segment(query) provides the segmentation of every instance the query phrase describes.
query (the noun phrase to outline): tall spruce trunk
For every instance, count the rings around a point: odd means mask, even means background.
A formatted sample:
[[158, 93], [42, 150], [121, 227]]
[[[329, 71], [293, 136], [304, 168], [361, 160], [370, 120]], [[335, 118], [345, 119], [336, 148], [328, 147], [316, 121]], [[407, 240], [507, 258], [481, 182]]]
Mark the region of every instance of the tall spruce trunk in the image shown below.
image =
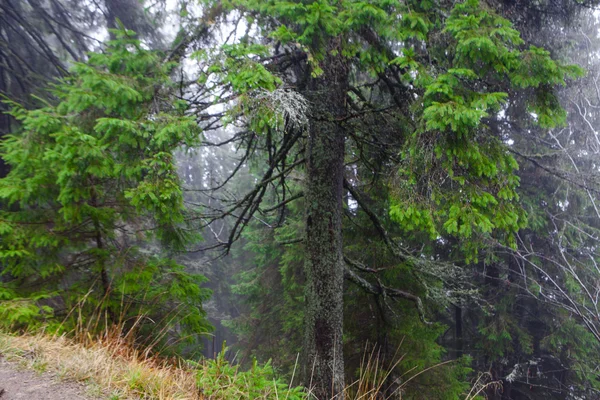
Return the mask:
[[306, 211], [305, 217], [306, 229], [305, 249], [306, 289], [304, 368], [305, 381], [314, 396], [320, 400], [343, 398], [344, 372], [342, 344], [343, 322], [343, 283], [344, 269], [342, 249], [342, 212], [345, 136], [339, 121], [345, 114], [345, 99], [347, 91], [348, 69], [339, 49], [340, 38], [331, 40], [327, 49], [327, 55], [322, 63], [323, 74], [310, 82], [307, 95], [311, 103], [312, 115], [308, 141], [306, 170], [307, 178], [305, 191]]

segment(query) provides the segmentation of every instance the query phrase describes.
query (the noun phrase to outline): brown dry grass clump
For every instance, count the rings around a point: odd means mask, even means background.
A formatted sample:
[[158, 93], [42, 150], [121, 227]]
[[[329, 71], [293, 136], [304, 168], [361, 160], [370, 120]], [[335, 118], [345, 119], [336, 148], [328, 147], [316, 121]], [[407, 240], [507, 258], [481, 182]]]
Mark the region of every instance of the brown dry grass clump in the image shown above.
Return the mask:
[[63, 336], [50, 336], [42, 334], [33, 334], [15, 335], [0, 333], [0, 353], [11, 361], [15, 361], [26, 367], [53, 373], [62, 379], [81, 381], [89, 384], [96, 394], [113, 399], [148, 399], [167, 400], [200, 399], [196, 383], [197, 371], [182, 365], [175, 365], [136, 350], [117, 335], [107, 335], [81, 343]]

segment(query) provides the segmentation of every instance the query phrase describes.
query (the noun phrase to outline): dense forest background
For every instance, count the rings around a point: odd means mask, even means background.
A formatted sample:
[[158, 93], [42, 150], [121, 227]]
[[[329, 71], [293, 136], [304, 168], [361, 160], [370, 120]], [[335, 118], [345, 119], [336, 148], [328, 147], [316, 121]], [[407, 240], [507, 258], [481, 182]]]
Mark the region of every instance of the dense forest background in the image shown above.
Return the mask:
[[269, 1], [0, 0], [0, 157], [0, 328], [7, 330], [87, 331], [91, 336], [117, 325], [134, 336], [135, 346], [188, 359], [213, 358], [223, 349], [226, 359], [245, 368], [269, 362], [274, 376], [306, 387], [316, 399], [352, 397], [355, 379], [365, 378], [365, 359], [376, 363], [377, 398], [430, 399], [599, 399], [600, 337], [600, 135], [600, 15], [593, 0], [417, 0]]

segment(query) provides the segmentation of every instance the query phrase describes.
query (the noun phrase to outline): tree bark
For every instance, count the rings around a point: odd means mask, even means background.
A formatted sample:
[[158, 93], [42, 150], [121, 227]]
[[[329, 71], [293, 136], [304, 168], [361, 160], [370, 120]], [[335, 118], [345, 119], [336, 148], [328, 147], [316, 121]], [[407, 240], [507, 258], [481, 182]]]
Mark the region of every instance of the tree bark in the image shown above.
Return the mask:
[[345, 134], [338, 121], [346, 113], [345, 101], [348, 84], [348, 68], [340, 49], [340, 38], [330, 40], [325, 58], [322, 63], [323, 74], [309, 81], [307, 97], [311, 103], [312, 116], [308, 139], [306, 172], [307, 176], [305, 197], [306, 203], [305, 221], [306, 225], [306, 252], [305, 267], [307, 280], [306, 285], [304, 378], [313, 396], [321, 400], [343, 398], [344, 374], [342, 345], [343, 319], [343, 295], [344, 263], [342, 251], [342, 214]]

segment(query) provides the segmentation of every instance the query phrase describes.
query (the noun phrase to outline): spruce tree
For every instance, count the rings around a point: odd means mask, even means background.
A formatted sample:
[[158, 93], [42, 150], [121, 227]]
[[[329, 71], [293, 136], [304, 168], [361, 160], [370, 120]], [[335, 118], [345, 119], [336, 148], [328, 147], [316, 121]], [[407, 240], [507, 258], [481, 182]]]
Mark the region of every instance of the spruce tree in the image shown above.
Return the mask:
[[[476, 261], [481, 247], [491, 240], [499, 240], [509, 246], [515, 246], [514, 234], [527, 223], [518, 202], [517, 161], [506, 150], [506, 144], [489, 129], [489, 118], [502, 110], [512, 97], [527, 94], [527, 108], [536, 115], [536, 123], [545, 129], [564, 123], [565, 115], [557, 100], [553, 88], [582, 74], [579, 68], [554, 61], [546, 50], [525, 43], [509, 21], [496, 13], [490, 6], [475, 0], [454, 4], [425, 1], [393, 2], [330, 1], [296, 2], [233, 1], [220, 5], [236, 9], [261, 33], [260, 37], [245, 35], [238, 43], [222, 46], [218, 62], [205, 70], [207, 81], [221, 80], [244, 106], [232, 108], [228, 118], [246, 118], [255, 133], [252, 140], [271, 140], [270, 129], [283, 131], [281, 146], [272, 145], [269, 168], [255, 190], [232, 208], [241, 211], [241, 223], [234, 225], [227, 247], [259, 207], [267, 186], [272, 180], [276, 169], [284, 176], [291, 170], [287, 153], [294, 144], [301, 144], [305, 157], [305, 229], [306, 319], [303, 369], [306, 383], [317, 397], [343, 396], [342, 315], [342, 295], [344, 275], [370, 293], [410, 299], [423, 315], [420, 297], [360, 278], [356, 265], [344, 260], [341, 232], [345, 190], [357, 193], [350, 185], [343, 189], [347, 138], [354, 134], [350, 126], [368, 122], [364, 115], [394, 113], [403, 123], [397, 128], [399, 161], [389, 213], [407, 235], [418, 230], [432, 237], [455, 236], [467, 261]], [[256, 93], [284, 89], [305, 96], [310, 105], [305, 141], [297, 141], [303, 133], [286, 121], [290, 114], [273, 117], [273, 108], [256, 101]], [[381, 216], [369, 212], [370, 220], [396, 258], [418, 267], [425, 267], [418, 253], [407, 250], [380, 223]], [[366, 134], [379, 132], [378, 126], [361, 126]], [[274, 52], [264, 43], [264, 39], [272, 41]], [[370, 101], [376, 93], [384, 102]], [[372, 134], [369, 146], [378, 139]], [[361, 86], [365, 75], [369, 83]]]
[[[69, 76], [53, 86], [52, 93], [59, 102], [30, 110], [10, 101], [11, 115], [20, 123], [21, 129], [3, 140], [0, 150], [2, 157], [11, 168], [9, 174], [0, 180], [0, 198], [5, 207], [1, 212], [0, 256], [3, 278], [0, 288], [2, 323], [19, 327], [41, 319], [49, 322], [86, 324], [94, 316], [100, 326], [128, 321], [131, 316], [139, 318], [142, 328], [154, 321], [168, 330], [182, 325], [184, 336], [193, 332], [192, 338], [210, 329], [201, 306], [210, 293], [201, 287], [204, 277], [189, 273], [155, 245], [161, 243], [173, 253], [198, 237], [187, 233], [183, 225], [185, 212], [181, 184], [175, 163], [175, 150], [198, 146], [200, 130], [194, 118], [185, 115], [186, 102], [175, 98], [170, 73], [176, 65], [157, 53], [143, 49], [130, 31], [114, 31], [117, 37], [103, 53], [90, 53], [88, 62], [75, 64]], [[159, 333], [163, 329], [155, 326], [147, 330], [149, 344], [155, 339], [151, 332]]]

